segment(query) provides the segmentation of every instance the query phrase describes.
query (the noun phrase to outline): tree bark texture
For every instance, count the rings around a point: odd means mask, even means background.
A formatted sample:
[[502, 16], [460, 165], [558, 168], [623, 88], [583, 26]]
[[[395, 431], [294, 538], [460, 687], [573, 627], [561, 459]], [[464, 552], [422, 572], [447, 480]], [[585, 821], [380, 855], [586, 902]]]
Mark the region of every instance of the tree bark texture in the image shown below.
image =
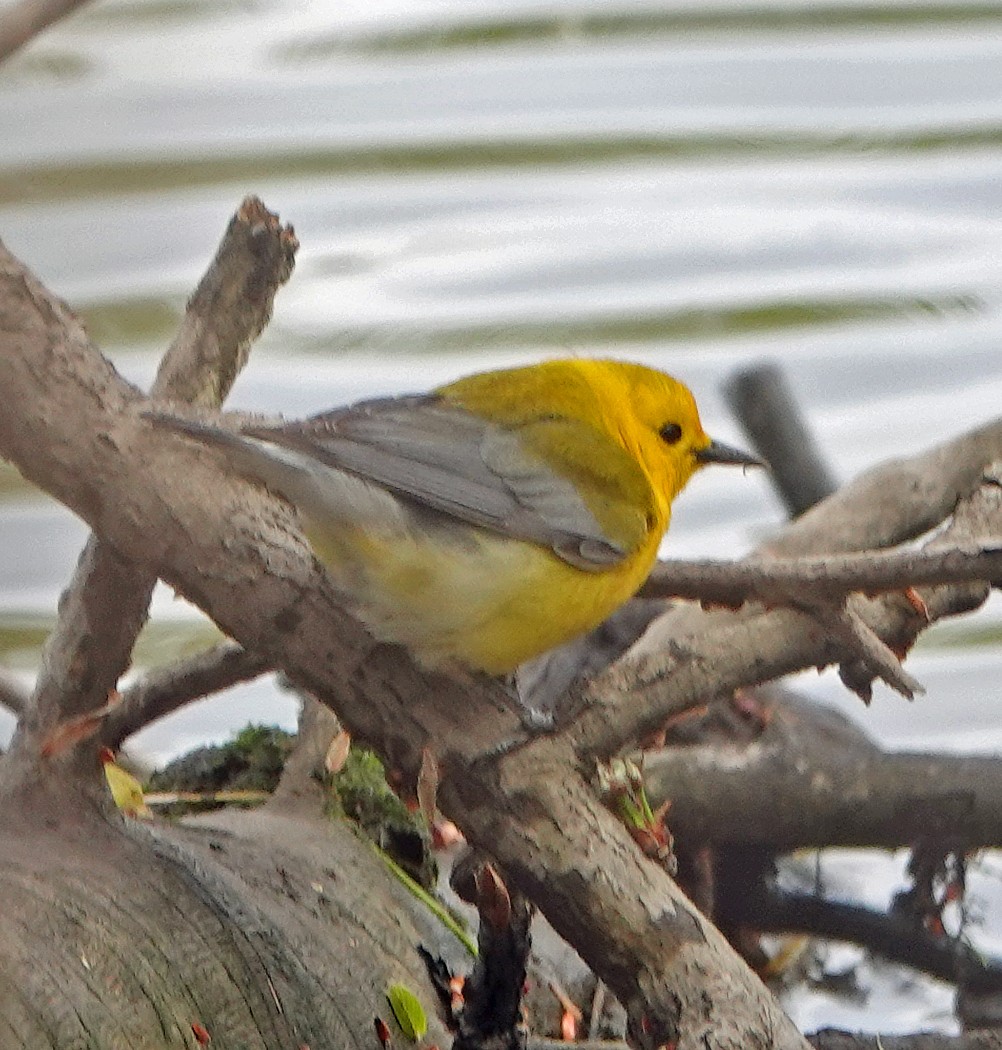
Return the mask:
[[109, 1050], [177, 1050], [196, 1046], [193, 1024], [209, 1032], [213, 1050], [333, 1050], [351, 1047], [372, 1050], [374, 1016], [388, 1014], [384, 991], [391, 982], [404, 982], [428, 1005], [433, 1039], [447, 1036], [429, 1008], [436, 999], [415, 946], [422, 941], [439, 950], [433, 928], [416, 913], [410, 894], [387, 876], [374, 851], [344, 824], [265, 810], [227, 813], [200, 819], [201, 828], [151, 828], [105, 816], [53, 793], [59, 812], [35, 799], [25, 814], [0, 813], [0, 866], [4, 903], [0, 934], [0, 1046], [25, 1050], [60, 1050], [83, 1046]]

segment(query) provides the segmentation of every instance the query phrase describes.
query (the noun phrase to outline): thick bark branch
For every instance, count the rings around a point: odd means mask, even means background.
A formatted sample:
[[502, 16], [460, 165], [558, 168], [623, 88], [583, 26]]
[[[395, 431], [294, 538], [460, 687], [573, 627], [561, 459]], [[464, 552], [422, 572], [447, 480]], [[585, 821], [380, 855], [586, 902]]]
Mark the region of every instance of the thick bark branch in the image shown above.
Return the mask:
[[694, 842], [761, 847], [776, 852], [808, 847], [904, 847], [926, 839], [963, 850], [1002, 845], [1002, 765], [997, 758], [883, 751], [835, 712], [782, 689], [768, 687], [755, 691], [755, 700], [764, 708], [766, 725], [751, 743], [679, 745], [645, 755], [644, 777], [653, 804], [672, 799], [670, 823], [675, 836]]
[[[180, 330], [165, 358], [153, 387], [154, 396], [191, 400], [204, 404], [220, 404], [246, 358], [250, 343], [268, 322], [276, 290], [289, 277], [297, 244], [290, 229], [282, 227], [256, 198], [247, 198], [231, 222], [215, 258], [190, 301]], [[12, 756], [37, 750], [39, 740], [64, 719], [81, 716], [103, 705], [130, 663], [136, 637], [145, 622], [156, 575], [93, 535], [84, 547], [73, 580], [61, 599], [59, 621], [46, 644], [41, 675], [12, 747]], [[63, 304], [49, 303], [49, 321], [80, 350], [89, 345], [78, 321]], [[84, 768], [96, 769], [91, 747], [76, 757]], [[134, 723], [144, 716], [131, 708]], [[37, 292], [30, 293], [41, 306]]]
[[[610, 986], [627, 1009], [634, 1045], [655, 1046], [678, 1040], [679, 1047], [776, 1048], [803, 1045], [800, 1035], [762, 992], [755, 977], [743, 966], [734, 966], [730, 948], [719, 932], [691, 905], [659, 867], [643, 856], [621, 823], [595, 803], [595, 789], [574, 771], [574, 753], [563, 738], [548, 738], [509, 755], [500, 766], [498, 787], [477, 782], [478, 766], [443, 781], [440, 800], [476, 845], [502, 860], [504, 874], [542, 907], [548, 919]], [[692, 968], [701, 972], [694, 986]]]

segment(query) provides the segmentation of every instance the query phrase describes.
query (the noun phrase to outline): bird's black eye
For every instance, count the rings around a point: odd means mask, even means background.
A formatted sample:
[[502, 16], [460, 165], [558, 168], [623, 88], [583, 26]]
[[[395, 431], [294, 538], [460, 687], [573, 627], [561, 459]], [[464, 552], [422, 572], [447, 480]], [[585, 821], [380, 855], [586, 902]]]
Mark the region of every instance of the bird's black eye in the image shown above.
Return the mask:
[[674, 445], [681, 439], [683, 431], [680, 425], [676, 423], [668, 423], [660, 428], [659, 433], [660, 438], [668, 445]]

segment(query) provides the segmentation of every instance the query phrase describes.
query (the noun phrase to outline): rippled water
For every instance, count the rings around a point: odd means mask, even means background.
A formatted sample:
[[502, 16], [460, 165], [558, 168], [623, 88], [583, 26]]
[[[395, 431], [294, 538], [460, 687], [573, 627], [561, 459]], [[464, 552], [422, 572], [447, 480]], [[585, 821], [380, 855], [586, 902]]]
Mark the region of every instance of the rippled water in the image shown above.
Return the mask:
[[[231, 405], [299, 414], [369, 394], [418, 389], [473, 368], [561, 353], [623, 355], [671, 370], [695, 388], [711, 433], [737, 440], [717, 390], [735, 368], [766, 358], [782, 363], [838, 474], [845, 479], [881, 458], [918, 450], [998, 414], [1002, 405], [1002, 7], [997, 3], [616, 3], [375, 0], [353, 3], [97, 2], [0, 68], [0, 237], [87, 318], [91, 331], [129, 377], [145, 383], [230, 215], [245, 193], [255, 192], [296, 227], [303, 245], [294, 279], [279, 297], [274, 320], [231, 397]], [[930, 692], [915, 706], [881, 694], [870, 712], [845, 699], [834, 677], [804, 676], [804, 687], [849, 711], [890, 745], [998, 749], [995, 687], [1002, 669], [1002, 614], [996, 601], [977, 617], [931, 633], [913, 661]], [[77, 522], [0, 469], [0, 660], [29, 677], [84, 532]], [[701, 475], [680, 503], [667, 550], [684, 555], [738, 554], [773, 529], [783, 515], [762, 478]], [[139, 746], [160, 757], [252, 717], [292, 719], [293, 705], [261, 682], [146, 731]], [[159, 594], [138, 662], [155, 662], [212, 637], [188, 607]], [[942, 1000], [931, 994], [921, 1016], [938, 1024]], [[909, 1027], [915, 1019], [899, 1011], [883, 1023]]]

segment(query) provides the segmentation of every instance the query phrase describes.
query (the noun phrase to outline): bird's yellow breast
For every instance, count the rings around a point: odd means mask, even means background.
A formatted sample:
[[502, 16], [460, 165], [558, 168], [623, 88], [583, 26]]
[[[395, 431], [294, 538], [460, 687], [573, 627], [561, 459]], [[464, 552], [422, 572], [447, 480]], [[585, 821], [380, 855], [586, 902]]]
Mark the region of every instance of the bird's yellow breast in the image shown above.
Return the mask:
[[[500, 433], [516, 435], [525, 463], [541, 465], [556, 483], [569, 483], [617, 555], [606, 563], [576, 564], [555, 547], [456, 520], [431, 522], [407, 509], [384, 527], [371, 520], [357, 528], [317, 523], [307, 529], [314, 547], [354, 605], [355, 612], [379, 638], [406, 645], [426, 666], [451, 661], [491, 673], [511, 672], [520, 664], [595, 627], [634, 594], [648, 575], [669, 522], [671, 502], [696, 468], [689, 452], [665, 446], [657, 428], [666, 419], [683, 421], [690, 441], [705, 441], [690, 393], [673, 379], [645, 368], [613, 362], [577, 360], [544, 363], [528, 368], [471, 376], [439, 389], [436, 394], [460, 411], [488, 421]], [[556, 520], [560, 512], [552, 504], [541, 504]], [[516, 460], [513, 471], [527, 469]]]
[[654, 531], [637, 551], [612, 569], [591, 573], [574, 567], [542, 547], [469, 528], [454, 536], [416, 531], [379, 538], [371, 530], [353, 533], [342, 529], [334, 533], [315, 527], [308, 529], [310, 541], [354, 605], [354, 611], [378, 638], [406, 645], [420, 662], [429, 667], [454, 662], [493, 674], [512, 672], [518, 665], [597, 626], [635, 593], [649, 574], [662, 533]]

